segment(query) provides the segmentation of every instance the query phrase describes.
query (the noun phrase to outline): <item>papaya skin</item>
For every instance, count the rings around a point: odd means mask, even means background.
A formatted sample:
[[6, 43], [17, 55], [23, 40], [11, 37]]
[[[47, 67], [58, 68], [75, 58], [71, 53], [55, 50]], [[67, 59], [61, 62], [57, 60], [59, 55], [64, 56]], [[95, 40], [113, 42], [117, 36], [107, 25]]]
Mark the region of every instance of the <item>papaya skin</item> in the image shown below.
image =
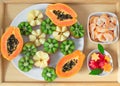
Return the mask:
[[[19, 55], [22, 50], [23, 44], [23, 39], [20, 33], [20, 32], [19, 28], [11, 26], [10, 27], [9, 26], [3, 35], [2, 34], [0, 45], [1, 47], [0, 48], [2, 56], [6, 59], [10, 61], [11, 60], [15, 58], [15, 56], [16, 58], [18, 54]], [[9, 54], [7, 48], [7, 42], [8, 38], [13, 34], [18, 41], [20, 43], [18, 43], [16, 48], [15, 51], [12, 52], [12, 54]]]
[[[63, 78], [68, 78], [74, 75], [79, 72], [82, 67], [83, 63], [85, 59], [85, 55], [79, 50], [77, 50], [72, 53], [65, 56], [60, 60], [56, 66], [56, 73], [58, 77]], [[66, 63], [72, 59], [79, 59], [76, 61], [78, 61], [74, 67], [70, 70], [65, 72], [62, 71], [62, 69], [65, 64]]]

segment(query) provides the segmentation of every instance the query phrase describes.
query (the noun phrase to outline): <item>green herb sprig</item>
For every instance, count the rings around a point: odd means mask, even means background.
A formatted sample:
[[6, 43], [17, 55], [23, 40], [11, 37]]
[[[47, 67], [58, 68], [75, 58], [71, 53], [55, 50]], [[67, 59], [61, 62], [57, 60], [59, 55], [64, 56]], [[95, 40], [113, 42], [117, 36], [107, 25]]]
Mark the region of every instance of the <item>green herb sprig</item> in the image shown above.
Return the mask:
[[98, 49], [100, 53], [104, 54], [104, 47], [100, 44], [98, 44]]
[[91, 75], [98, 75], [102, 73], [104, 71], [102, 69], [96, 68], [98, 69], [90, 70], [92, 71], [88, 74]]

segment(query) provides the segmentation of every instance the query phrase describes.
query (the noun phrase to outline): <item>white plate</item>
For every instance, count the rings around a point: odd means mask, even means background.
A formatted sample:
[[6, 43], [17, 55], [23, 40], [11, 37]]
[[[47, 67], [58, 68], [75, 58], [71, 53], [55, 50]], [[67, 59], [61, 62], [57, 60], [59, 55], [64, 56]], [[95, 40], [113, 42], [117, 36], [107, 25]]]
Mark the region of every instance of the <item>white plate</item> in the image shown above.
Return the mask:
[[[27, 16], [28, 12], [35, 9], [40, 10], [44, 13], [46, 8], [49, 4], [36, 4], [38, 5], [34, 5], [29, 7], [25, 9], [17, 15], [15, 19], [12, 21], [11, 26], [18, 26], [19, 23], [23, 21], [27, 21]], [[34, 79], [43, 81], [44, 80], [41, 75], [42, 69], [34, 67], [33, 68], [33, 69], [28, 72], [22, 72], [18, 67], [18, 62], [21, 57], [23, 57], [22, 54], [19, 54], [16, 58], [12, 60], [13, 65], [22, 73], [27, 76]], [[50, 66], [55, 67], [57, 62], [58, 62], [61, 57], [63, 57], [63, 54], [58, 51], [59, 52], [57, 52], [49, 57], [51, 57], [51, 59]], [[71, 38], [74, 40], [76, 47], [76, 49], [78, 49], [82, 51], [84, 47], [84, 38], [77, 39]], [[27, 41], [25, 36], [24, 39], [26, 41]], [[38, 50], [42, 49], [42, 47], [37, 49], [40, 49]]]

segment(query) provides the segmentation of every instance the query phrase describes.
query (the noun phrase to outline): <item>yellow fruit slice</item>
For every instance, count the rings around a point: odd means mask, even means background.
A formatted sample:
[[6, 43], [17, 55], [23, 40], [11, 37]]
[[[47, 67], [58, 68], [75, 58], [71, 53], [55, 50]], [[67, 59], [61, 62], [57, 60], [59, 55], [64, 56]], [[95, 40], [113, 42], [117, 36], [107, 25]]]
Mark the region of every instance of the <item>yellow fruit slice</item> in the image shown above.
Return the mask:
[[34, 62], [35, 61], [34, 65], [37, 67], [43, 68], [48, 66], [49, 56], [48, 54], [42, 51], [38, 51], [33, 57]]
[[31, 26], [33, 26], [40, 25], [42, 21], [43, 15], [41, 11], [39, 10], [33, 10], [28, 13], [28, 18], [27, 19]]
[[111, 71], [112, 67], [110, 63], [106, 63], [103, 67], [104, 71], [109, 72]]
[[110, 58], [107, 54], [105, 57], [105, 60], [107, 60], [107, 62], [110, 62]]
[[46, 39], [44, 38], [46, 38], [46, 34], [41, 32], [41, 30], [39, 29], [35, 30], [33, 30], [31, 35], [29, 35], [29, 40], [35, 43], [36, 46], [40, 46], [42, 43], [43, 45]]
[[91, 59], [97, 61], [99, 58], [99, 54], [94, 53], [91, 55]]
[[57, 30], [53, 32], [53, 36], [56, 40], [60, 41], [64, 41], [65, 40], [69, 37], [70, 33], [68, 30], [68, 28], [64, 26], [62, 27], [57, 26], [56, 29]]

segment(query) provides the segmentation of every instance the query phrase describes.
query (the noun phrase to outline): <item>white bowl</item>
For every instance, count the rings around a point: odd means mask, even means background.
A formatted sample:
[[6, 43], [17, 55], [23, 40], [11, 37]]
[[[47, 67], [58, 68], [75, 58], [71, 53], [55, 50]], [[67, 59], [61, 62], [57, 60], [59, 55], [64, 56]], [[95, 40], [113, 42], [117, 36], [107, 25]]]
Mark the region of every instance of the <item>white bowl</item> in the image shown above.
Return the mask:
[[[119, 25], [118, 16], [117, 18], [116, 14], [109, 12], [93, 12], [95, 13], [91, 13], [88, 18], [87, 25], [87, 32], [89, 40], [94, 43], [99, 44], [97, 43], [104, 44], [111, 44], [117, 41], [118, 41], [119, 37]], [[89, 31], [89, 21], [92, 16], [99, 16], [103, 14], [108, 14], [110, 16], [116, 17], [117, 19], [117, 23], [116, 27], [117, 25], [116, 34], [116, 38], [111, 42], [97, 42], [91, 39]]]
[[[105, 76], [109, 74], [113, 71], [113, 63], [112, 56], [105, 50], [104, 52], [106, 56], [107, 54], [110, 58], [110, 62], [112, 66], [112, 68], [110, 72], [106, 72], [104, 71], [100, 74], [96, 76]], [[88, 54], [87, 59], [87, 67], [90, 73], [91, 70], [89, 66], [89, 62], [92, 54], [95, 53], [100, 52], [98, 51], [100, 50], [96, 49], [92, 51]]]

